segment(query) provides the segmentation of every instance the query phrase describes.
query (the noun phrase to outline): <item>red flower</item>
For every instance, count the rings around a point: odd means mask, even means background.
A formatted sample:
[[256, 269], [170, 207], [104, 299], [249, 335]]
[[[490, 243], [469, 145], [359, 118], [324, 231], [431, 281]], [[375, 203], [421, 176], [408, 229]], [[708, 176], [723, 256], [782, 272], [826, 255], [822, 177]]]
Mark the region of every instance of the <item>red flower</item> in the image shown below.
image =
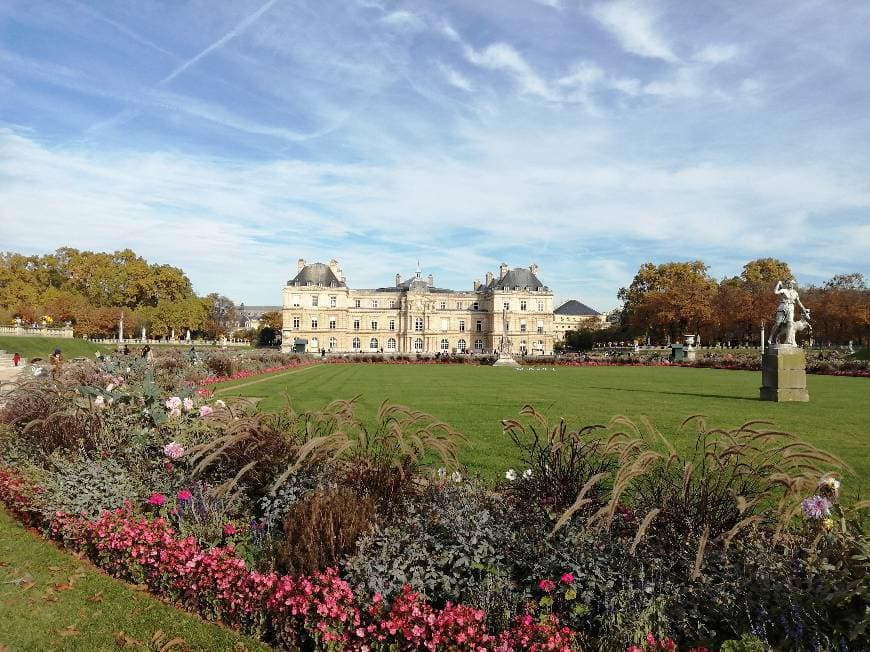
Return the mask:
[[237, 527], [232, 523], [226, 523], [223, 527], [223, 534], [226, 536], [231, 536], [237, 533]]
[[546, 593], [550, 593], [556, 586], [554, 582], [548, 578], [541, 580], [538, 585], [540, 589], [546, 592]]
[[192, 499], [192, 494], [188, 489], [184, 489], [179, 491], [176, 495], [177, 500], [182, 501], [187, 501]]
[[560, 581], [564, 583], [569, 585], [573, 583], [575, 578], [574, 577], [572, 573], [569, 572], [564, 574], [560, 577]]
[[165, 496], [159, 493], [153, 493], [147, 501], [147, 504], [155, 506], [161, 506], [165, 504], [166, 498]]

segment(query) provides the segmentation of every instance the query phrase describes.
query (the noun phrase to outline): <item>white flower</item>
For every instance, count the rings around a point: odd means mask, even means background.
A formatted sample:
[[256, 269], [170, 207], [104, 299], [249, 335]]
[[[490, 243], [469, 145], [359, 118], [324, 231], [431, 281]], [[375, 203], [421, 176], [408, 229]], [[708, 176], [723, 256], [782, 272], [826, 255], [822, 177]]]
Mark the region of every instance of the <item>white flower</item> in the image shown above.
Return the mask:
[[225, 408], [226, 407], [226, 403], [223, 400], [219, 399], [215, 401], [215, 405], [221, 408]]
[[116, 386], [112, 383], [111, 382], [108, 386], [107, 384], [106, 390], [107, 392], [111, 392], [115, 387]]
[[100, 395], [95, 398], [93, 402], [94, 409], [101, 410], [105, 408], [105, 401], [104, 397]]
[[462, 478], [461, 474], [457, 471], [455, 471], [451, 476], [452, 481], [457, 484], [461, 482]]
[[175, 418], [180, 416], [181, 412], [180, 408], [176, 407], [177, 408], [172, 408], [168, 414], [169, 418]]
[[174, 410], [180, 408], [182, 402], [180, 398], [174, 395], [165, 401], [165, 406], [170, 410]]
[[193, 400], [188, 397], [183, 400], [183, 407], [185, 411], [190, 411], [193, 409], [194, 405]]
[[446, 469], [443, 467], [441, 467], [437, 469], [437, 475], [439, 479], [444, 479], [446, 476]]
[[523, 472], [522, 477], [525, 479], [530, 479], [532, 476], [532, 471], [531, 469], [527, 469], [527, 470]]
[[515, 470], [511, 468], [506, 471], [505, 476], [506, 480], [512, 481], [516, 480], [517, 476], [517, 474]]

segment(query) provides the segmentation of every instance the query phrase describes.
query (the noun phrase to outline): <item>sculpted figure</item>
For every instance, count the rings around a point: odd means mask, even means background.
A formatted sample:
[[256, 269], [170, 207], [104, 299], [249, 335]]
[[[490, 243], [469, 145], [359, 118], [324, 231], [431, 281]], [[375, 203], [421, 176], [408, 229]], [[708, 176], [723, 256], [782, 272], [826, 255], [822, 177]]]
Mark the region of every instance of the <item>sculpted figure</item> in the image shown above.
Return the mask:
[[[768, 342], [769, 346], [782, 343], [796, 347], [795, 337], [797, 330], [811, 329], [809, 325], [809, 312], [802, 304], [799, 297], [794, 279], [790, 279], [784, 287], [782, 281], [778, 281], [774, 289], [774, 293], [780, 296], [780, 302], [778, 306]], [[799, 305], [806, 319], [801, 321], [799, 327], [795, 328], [794, 312], [796, 303]]]

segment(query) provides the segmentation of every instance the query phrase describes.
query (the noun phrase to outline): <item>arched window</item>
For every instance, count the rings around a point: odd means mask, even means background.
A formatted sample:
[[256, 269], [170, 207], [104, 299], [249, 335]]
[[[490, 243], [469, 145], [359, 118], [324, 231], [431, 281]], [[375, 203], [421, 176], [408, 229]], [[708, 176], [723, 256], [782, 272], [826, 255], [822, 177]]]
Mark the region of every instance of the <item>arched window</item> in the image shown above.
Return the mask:
[[397, 342], [395, 338], [389, 338], [387, 342], [387, 350], [391, 351], [395, 351], [397, 347]]
[[445, 338], [446, 339], [441, 339], [440, 343], [440, 347], [442, 351], [448, 351], [449, 349], [449, 341]]
[[417, 351], [422, 351], [423, 349], [423, 340], [420, 338], [416, 338], [414, 341], [414, 350]]
[[462, 339], [459, 339], [457, 343], [457, 347], [460, 352], [464, 353], [467, 347], [467, 345], [466, 340]]
[[331, 350], [337, 348], [337, 341], [335, 337], [331, 337], [329, 340], [329, 349]]
[[474, 343], [474, 349], [478, 351], [482, 351], [483, 349], [483, 343], [482, 339], [476, 339]]
[[423, 331], [423, 320], [420, 316], [415, 319], [415, 331]]
[[378, 340], [378, 339], [373, 337], [370, 340], [369, 346], [370, 350], [374, 351], [378, 350], [379, 345]]
[[361, 347], [361, 342], [359, 338], [355, 336], [352, 341], [352, 348], [355, 350], [359, 350]]

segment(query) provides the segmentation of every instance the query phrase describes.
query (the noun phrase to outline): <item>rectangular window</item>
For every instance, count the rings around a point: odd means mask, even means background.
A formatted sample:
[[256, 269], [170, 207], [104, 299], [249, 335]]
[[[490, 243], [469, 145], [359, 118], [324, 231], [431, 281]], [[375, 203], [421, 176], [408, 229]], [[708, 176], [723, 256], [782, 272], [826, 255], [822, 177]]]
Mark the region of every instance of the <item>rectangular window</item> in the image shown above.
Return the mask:
[[395, 320], [391, 319], [390, 321], [389, 319], [389, 329], [390, 331], [394, 331], [395, 329]]
[[292, 295], [292, 306], [295, 307], [299, 307], [300, 305], [300, 296], [299, 294], [296, 294]]
[[510, 309], [510, 303], [508, 302], [504, 302], [503, 305], [503, 309], [507, 311], [511, 310]]
[[372, 320], [371, 323], [371, 329], [373, 330], [377, 330], [378, 328], [378, 321], [374, 320]]
[[329, 319], [329, 328], [332, 329], [336, 329], [337, 322], [337, 318], [334, 316], [330, 316]]
[[482, 332], [482, 320], [477, 320], [476, 323], [476, 329], [475, 327], [476, 332]]
[[465, 331], [465, 320], [460, 320], [459, 323], [459, 331]]
[[439, 304], [439, 309], [441, 310], [445, 310], [447, 305], [446, 301], [441, 301]]
[[445, 331], [449, 330], [449, 319], [441, 319], [441, 331]]
[[537, 309], [539, 312], [543, 312], [545, 308], [544, 307], [544, 301], [539, 300], [537, 303]]
[[397, 308], [396, 307], [396, 301], [394, 300], [389, 300], [388, 304], [388, 308], [393, 309]]
[[360, 328], [360, 320], [358, 319], [354, 319], [353, 322], [353, 326], [354, 330], [359, 330]]
[[337, 303], [337, 297], [335, 296], [330, 296], [330, 307], [336, 307]]
[[477, 311], [479, 310], [479, 302], [475, 301], [472, 305], [472, 310]]
[[356, 308], [360, 308], [361, 306], [361, 300], [356, 298], [354, 304]]
[[376, 300], [372, 300], [371, 303], [371, 307], [374, 308], [378, 308], [378, 301]]
[[527, 301], [525, 300], [521, 300], [520, 303], [520, 310], [523, 311], [527, 310]]
[[312, 295], [311, 298], [311, 306], [316, 308], [319, 304], [319, 296], [317, 295]]
[[311, 327], [313, 330], [318, 328], [318, 322], [317, 318], [312, 318], [311, 323]]
[[539, 334], [543, 333], [544, 329], [544, 324], [543, 320], [538, 320], [537, 323], [537, 331]]
[[456, 302], [456, 309], [461, 310], [463, 309], [464, 305], [464, 303], [460, 301]]
[[522, 332], [526, 332], [527, 329], [527, 325], [525, 320], [521, 320], [520, 323], [520, 331]]
[[299, 329], [301, 321], [300, 317], [294, 315], [293, 320], [293, 328], [295, 329]]

